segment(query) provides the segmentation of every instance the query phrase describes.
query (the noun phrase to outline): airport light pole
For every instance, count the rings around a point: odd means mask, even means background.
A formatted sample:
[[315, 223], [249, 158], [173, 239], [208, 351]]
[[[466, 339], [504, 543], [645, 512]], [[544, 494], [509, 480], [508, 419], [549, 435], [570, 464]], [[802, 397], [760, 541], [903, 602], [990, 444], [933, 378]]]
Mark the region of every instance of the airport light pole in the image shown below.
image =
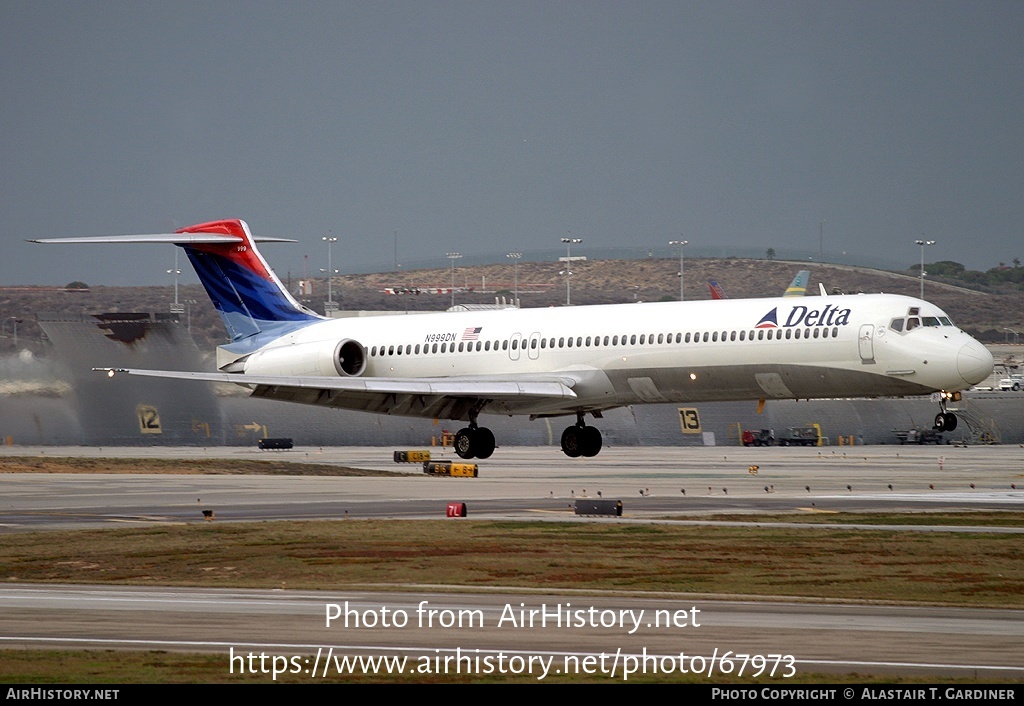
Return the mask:
[[168, 274], [172, 274], [174, 277], [174, 301], [170, 308], [171, 313], [178, 314], [183, 313], [183, 308], [179, 301], [179, 277], [181, 273], [179, 266], [178, 258], [179, 252], [177, 246], [175, 249], [175, 264], [173, 269], [167, 271]]
[[935, 245], [936, 241], [932, 240], [918, 239], [913, 242], [921, 247], [920, 274], [920, 299], [924, 300], [924, 286], [925, 270], [924, 266], [925, 262], [925, 246]]
[[17, 317], [8, 317], [4, 321], [4, 325], [8, 319], [14, 322], [13, 327], [13, 343], [16, 348], [18, 344], [17, 331], [17, 326], [22, 320]]
[[564, 271], [566, 278], [566, 305], [571, 306], [571, 290], [570, 279], [572, 274], [571, 269], [571, 245], [583, 243], [582, 238], [574, 238], [564, 237], [560, 239], [562, 243], [566, 244], [567, 249], [566, 266]]
[[175, 248], [175, 264], [173, 269], [167, 271], [168, 274], [174, 274], [174, 299], [175, 309], [177, 309], [179, 302], [179, 277], [181, 273], [178, 258], [179, 253], [177, 248]]
[[451, 306], [455, 307], [455, 286], [454, 282], [455, 272], [455, 261], [463, 256], [457, 252], [450, 252], [445, 255], [451, 262]]
[[328, 266], [327, 270], [328, 288], [328, 304], [325, 308], [325, 312], [334, 311], [332, 283], [334, 271], [332, 265], [332, 246], [339, 238], [332, 236], [324, 236], [321, 240], [327, 243], [328, 249]]
[[688, 244], [688, 240], [673, 240], [668, 243], [672, 246], [677, 246], [679, 249], [679, 269], [680, 297], [680, 301], [684, 301], [684, 247]]
[[518, 290], [518, 262], [522, 256], [522, 252], [510, 252], [505, 256], [513, 260], [514, 266], [514, 302], [516, 307], [519, 307]]

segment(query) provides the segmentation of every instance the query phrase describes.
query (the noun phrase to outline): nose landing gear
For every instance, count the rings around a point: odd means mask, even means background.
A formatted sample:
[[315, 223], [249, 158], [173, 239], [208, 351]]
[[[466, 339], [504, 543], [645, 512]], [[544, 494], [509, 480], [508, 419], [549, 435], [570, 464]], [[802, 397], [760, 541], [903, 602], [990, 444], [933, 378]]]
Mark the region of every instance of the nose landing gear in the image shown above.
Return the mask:
[[955, 430], [958, 425], [958, 420], [955, 414], [947, 411], [946, 404], [949, 399], [956, 401], [960, 399], [960, 392], [952, 393], [942, 392], [940, 402], [939, 401], [941, 412], [935, 416], [934, 425], [934, 430], [941, 432], [950, 432]]
[[956, 415], [950, 412], [942, 412], [937, 414], [934, 421], [934, 429], [943, 432], [951, 432], [957, 428], [958, 422]]

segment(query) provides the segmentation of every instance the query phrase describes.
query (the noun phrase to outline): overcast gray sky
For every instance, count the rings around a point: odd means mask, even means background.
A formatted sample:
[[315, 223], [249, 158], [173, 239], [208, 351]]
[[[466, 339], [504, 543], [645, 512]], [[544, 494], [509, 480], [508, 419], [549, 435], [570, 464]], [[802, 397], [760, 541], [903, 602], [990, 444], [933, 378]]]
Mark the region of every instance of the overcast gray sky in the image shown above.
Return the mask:
[[1024, 2], [1000, 2], [582, 2], [258, 2], [64, 2], [9, 0], [0, 4], [0, 89], [2, 93], [0, 237], [0, 284], [62, 284], [77, 278], [93, 284], [169, 284], [174, 251], [166, 246], [47, 246], [24, 244], [24, 238], [162, 232], [205, 220], [240, 216], [258, 234], [297, 238], [301, 244], [267, 246], [264, 252], [280, 275], [301, 273], [304, 255], [326, 267], [321, 235], [336, 235], [336, 268], [392, 267], [396, 229], [402, 263], [437, 257], [452, 249], [468, 254], [557, 248], [566, 234], [586, 239], [581, 249], [627, 245], [659, 247], [681, 236], [698, 245], [817, 249], [823, 220], [825, 252], [847, 251], [912, 264], [920, 257], [914, 238], [936, 239], [928, 260], [953, 259], [980, 270], [1024, 255]]

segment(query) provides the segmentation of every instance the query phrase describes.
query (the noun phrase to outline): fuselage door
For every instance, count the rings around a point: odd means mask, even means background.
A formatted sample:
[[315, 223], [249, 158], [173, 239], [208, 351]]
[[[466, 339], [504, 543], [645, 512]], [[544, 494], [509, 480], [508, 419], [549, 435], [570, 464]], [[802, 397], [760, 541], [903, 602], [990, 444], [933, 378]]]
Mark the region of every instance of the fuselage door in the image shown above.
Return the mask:
[[873, 341], [874, 325], [870, 324], [864, 324], [860, 327], [858, 339], [859, 353], [863, 364], [871, 364], [875, 363], [873, 349]]
[[530, 337], [528, 344], [528, 357], [532, 360], [537, 360], [539, 356], [540, 346], [540, 336], [539, 332], [534, 332]]
[[520, 333], [515, 333], [510, 337], [509, 352], [510, 359], [514, 361], [519, 360], [520, 356], [520, 350], [524, 343], [524, 339]]

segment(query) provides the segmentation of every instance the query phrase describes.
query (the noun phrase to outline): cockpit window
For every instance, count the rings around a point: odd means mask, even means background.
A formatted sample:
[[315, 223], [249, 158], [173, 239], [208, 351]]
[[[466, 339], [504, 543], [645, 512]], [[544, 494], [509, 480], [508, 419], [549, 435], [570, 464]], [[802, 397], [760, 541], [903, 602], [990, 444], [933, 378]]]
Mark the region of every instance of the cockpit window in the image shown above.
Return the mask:
[[941, 325], [937, 317], [922, 317], [922, 321], [924, 326], [937, 327]]
[[892, 320], [890, 324], [891, 329], [897, 332], [903, 332], [904, 322], [902, 318], [898, 318]]
[[907, 319], [906, 328], [907, 331], [910, 331], [920, 326], [921, 324], [920, 319], [916, 317], [911, 317]]
[[954, 325], [948, 317], [942, 316], [943, 317], [939, 317], [939, 319], [944, 326], [952, 326]]

